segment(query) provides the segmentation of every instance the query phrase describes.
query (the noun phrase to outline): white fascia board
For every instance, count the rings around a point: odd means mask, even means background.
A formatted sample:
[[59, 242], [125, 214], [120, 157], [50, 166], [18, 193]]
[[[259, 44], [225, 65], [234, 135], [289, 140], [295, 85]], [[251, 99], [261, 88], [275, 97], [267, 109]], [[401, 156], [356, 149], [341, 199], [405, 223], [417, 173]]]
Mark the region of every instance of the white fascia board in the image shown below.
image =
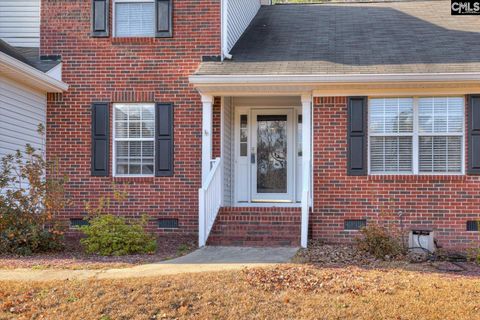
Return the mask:
[[41, 71], [10, 56], [0, 51], [0, 69], [6, 70], [10, 75], [14, 75], [16, 80], [20, 82], [24, 82], [29, 85], [37, 88], [42, 90], [46, 92], [55, 92], [59, 93], [68, 90], [68, 85], [65, 83], [56, 79]]
[[301, 84], [344, 83], [374, 83], [397, 82], [435, 82], [480, 81], [480, 73], [405, 73], [403, 74], [351, 74], [347, 75], [343, 74], [309, 75], [193, 75], [189, 77], [190, 83], [199, 85], [218, 84], [286, 84], [290, 83]]

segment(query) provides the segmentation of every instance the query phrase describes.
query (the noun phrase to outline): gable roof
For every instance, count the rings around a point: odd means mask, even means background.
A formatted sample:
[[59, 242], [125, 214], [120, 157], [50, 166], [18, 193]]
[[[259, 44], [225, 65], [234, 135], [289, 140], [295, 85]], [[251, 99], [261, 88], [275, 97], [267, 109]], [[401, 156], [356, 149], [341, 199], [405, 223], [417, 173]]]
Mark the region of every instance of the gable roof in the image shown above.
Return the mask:
[[6, 42], [0, 39], [0, 52], [4, 53], [15, 59], [31, 66], [42, 72], [46, 72], [48, 71], [60, 63], [60, 61], [48, 60], [40, 60], [39, 48], [31, 47], [14, 47], [10, 45]]
[[480, 19], [475, 16], [450, 16], [450, 1], [412, 1], [410, 2], [336, 4], [304, 5], [283, 5], [263, 6], [248, 28], [231, 51], [233, 59], [220, 62], [203, 62], [195, 75], [338, 75], [361, 74], [398, 74], [465, 73], [480, 72]]

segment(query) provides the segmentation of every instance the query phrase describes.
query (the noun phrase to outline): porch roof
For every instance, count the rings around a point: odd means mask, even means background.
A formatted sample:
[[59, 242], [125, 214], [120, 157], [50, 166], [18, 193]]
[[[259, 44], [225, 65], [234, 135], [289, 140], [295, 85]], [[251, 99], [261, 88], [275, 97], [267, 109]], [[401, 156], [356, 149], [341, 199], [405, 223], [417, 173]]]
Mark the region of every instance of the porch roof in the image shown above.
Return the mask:
[[480, 73], [480, 19], [475, 16], [451, 16], [450, 11], [450, 1], [411, 1], [407, 2], [300, 5], [283, 5], [263, 6], [248, 28], [231, 51], [233, 59], [220, 62], [203, 62], [194, 76], [281, 75], [311, 76], [334, 75], [449, 74]]

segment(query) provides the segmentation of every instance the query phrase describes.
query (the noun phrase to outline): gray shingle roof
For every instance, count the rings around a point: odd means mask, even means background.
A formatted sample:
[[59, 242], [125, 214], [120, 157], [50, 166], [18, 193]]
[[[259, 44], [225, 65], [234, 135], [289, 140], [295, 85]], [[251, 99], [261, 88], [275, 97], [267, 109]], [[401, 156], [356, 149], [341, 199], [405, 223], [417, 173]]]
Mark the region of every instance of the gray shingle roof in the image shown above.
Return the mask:
[[451, 73], [480, 72], [480, 18], [476, 16], [450, 16], [450, 1], [413, 1], [409, 2], [303, 5], [285, 5], [263, 6], [248, 28], [231, 51], [234, 60], [221, 62], [203, 62], [195, 74], [204, 75], [263, 75], [290, 74], [294, 75], [311, 74], [386, 74], [409, 73]]
[[35, 68], [43, 72], [47, 72], [61, 62], [60, 61], [46, 60], [41, 60], [39, 53], [39, 48], [15, 47], [12, 46], [0, 39], [0, 51], [14, 58]]

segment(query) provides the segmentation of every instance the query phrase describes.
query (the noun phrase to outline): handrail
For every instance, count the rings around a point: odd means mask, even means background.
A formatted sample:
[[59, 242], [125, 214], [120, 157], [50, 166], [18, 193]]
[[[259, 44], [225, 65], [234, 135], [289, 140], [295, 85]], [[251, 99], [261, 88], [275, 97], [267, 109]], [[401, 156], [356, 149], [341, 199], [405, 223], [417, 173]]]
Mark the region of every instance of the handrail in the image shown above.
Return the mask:
[[223, 194], [223, 185], [222, 158], [217, 158], [211, 163], [213, 163], [212, 167], [203, 185], [199, 190], [199, 246], [201, 247], [205, 245], [216, 218], [222, 204]]
[[210, 185], [214, 177], [218, 167], [219, 167], [221, 162], [221, 158], [216, 158], [210, 163], [212, 163], [210, 172], [209, 173], [203, 186], [202, 187], [203, 189], [207, 189]]

